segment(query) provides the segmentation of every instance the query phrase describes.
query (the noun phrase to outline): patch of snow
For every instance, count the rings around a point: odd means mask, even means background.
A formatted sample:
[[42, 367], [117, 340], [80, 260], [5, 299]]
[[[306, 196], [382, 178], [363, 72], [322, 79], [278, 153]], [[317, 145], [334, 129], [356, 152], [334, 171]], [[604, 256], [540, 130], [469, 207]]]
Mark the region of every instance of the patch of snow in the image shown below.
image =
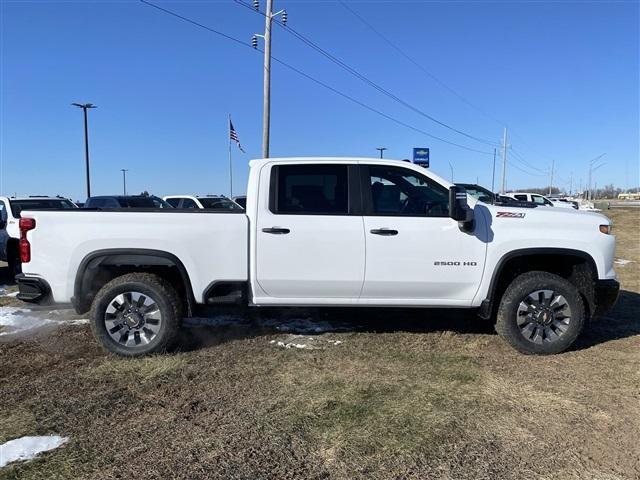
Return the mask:
[[53, 435], [49, 436], [27, 436], [12, 440], [0, 445], [0, 469], [11, 462], [34, 459], [40, 453], [52, 450], [59, 447], [68, 441], [68, 437], [64, 437]]
[[82, 325], [89, 324], [91, 320], [87, 319], [75, 319], [64, 322], [70, 325]]
[[633, 262], [630, 260], [616, 258], [614, 261], [615, 264], [623, 266]]
[[54, 312], [42, 312], [21, 308], [5, 306], [0, 308], [0, 327], [5, 327], [4, 331], [0, 331], [0, 336], [16, 334], [38, 329], [46, 326], [67, 325], [81, 325], [89, 323], [89, 319], [58, 319], [54, 320], [48, 317]]
[[288, 335], [284, 340], [271, 340], [269, 344], [273, 344], [277, 347], [288, 349], [294, 348], [299, 349], [310, 349], [312, 350], [324, 348], [325, 344], [337, 346], [343, 343], [341, 340], [327, 339], [316, 336], [309, 336], [305, 337], [300, 335]]
[[278, 341], [276, 345], [279, 347], [286, 348], [286, 349], [293, 348], [301, 349], [308, 348], [307, 344], [289, 343], [281, 341]]
[[49, 324], [53, 323], [53, 321], [46, 318], [30, 315], [31, 311], [13, 307], [0, 307], [0, 326], [4, 327], [8, 327], [7, 331], [0, 332], [0, 336], [5, 335], [12, 334], [42, 327]]

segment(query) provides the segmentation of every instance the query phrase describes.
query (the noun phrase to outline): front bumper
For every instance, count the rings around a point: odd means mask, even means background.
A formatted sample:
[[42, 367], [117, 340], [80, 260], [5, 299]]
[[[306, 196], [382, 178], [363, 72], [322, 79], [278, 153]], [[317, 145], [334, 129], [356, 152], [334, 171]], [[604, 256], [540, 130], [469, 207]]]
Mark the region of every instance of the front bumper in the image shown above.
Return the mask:
[[19, 287], [19, 291], [17, 298], [23, 301], [31, 303], [44, 303], [48, 302], [51, 296], [51, 290], [49, 285], [45, 280], [38, 277], [29, 277], [21, 273], [16, 276], [16, 281]]
[[594, 284], [594, 300], [595, 308], [594, 315], [600, 315], [610, 310], [616, 302], [619, 294], [620, 286], [619, 282], [614, 279], [606, 279], [604, 280], [596, 280]]

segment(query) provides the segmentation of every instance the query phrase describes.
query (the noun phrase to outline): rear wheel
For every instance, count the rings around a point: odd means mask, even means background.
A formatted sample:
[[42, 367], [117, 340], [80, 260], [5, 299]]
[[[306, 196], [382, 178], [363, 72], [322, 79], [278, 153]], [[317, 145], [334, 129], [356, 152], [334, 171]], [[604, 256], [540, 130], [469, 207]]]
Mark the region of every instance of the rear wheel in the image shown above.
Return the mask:
[[526, 354], [554, 354], [566, 350], [576, 339], [581, 332], [585, 322], [584, 306], [580, 295], [576, 287], [564, 278], [547, 272], [527, 272], [515, 278], [507, 288], [501, 300], [497, 315], [496, 330], [515, 349]]
[[93, 301], [91, 309], [91, 326], [95, 337], [104, 348], [111, 352], [124, 356], [135, 357], [165, 351], [175, 341], [182, 316], [181, 304], [175, 289], [167, 282], [157, 275], [142, 273], [131, 273], [114, 279], [101, 288]]

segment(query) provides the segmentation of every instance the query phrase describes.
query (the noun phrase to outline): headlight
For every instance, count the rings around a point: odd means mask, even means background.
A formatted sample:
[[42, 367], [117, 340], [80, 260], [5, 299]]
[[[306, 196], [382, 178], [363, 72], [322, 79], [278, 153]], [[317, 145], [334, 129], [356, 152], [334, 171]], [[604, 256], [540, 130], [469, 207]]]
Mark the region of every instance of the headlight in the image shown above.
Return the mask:
[[600, 225], [599, 228], [600, 232], [604, 234], [612, 234], [613, 225]]

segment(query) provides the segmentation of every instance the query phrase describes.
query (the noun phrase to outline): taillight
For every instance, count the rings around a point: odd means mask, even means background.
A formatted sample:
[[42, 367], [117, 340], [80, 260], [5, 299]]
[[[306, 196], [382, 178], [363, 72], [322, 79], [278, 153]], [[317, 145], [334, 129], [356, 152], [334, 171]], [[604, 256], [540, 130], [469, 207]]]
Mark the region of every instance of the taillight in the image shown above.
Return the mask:
[[27, 232], [31, 230], [35, 229], [36, 223], [35, 219], [29, 218], [20, 218], [19, 223], [20, 235], [19, 246], [20, 258], [22, 263], [28, 263], [31, 258], [31, 251], [30, 244], [27, 238]]

